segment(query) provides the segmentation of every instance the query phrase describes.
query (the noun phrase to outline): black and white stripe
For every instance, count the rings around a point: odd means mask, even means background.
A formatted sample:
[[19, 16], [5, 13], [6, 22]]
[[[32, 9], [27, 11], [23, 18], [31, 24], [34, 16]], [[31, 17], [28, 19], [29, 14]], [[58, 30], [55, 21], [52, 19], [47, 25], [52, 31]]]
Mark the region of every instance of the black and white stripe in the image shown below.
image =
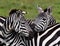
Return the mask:
[[25, 37], [32, 37], [33, 34], [31, 33], [33, 32], [29, 25], [25, 19], [23, 15], [23, 11], [14, 9], [14, 10], [11, 11], [10, 14], [8, 18], [6, 18], [6, 20], [2, 28], [2, 37], [4, 38], [0, 38], [0, 40], [1, 42], [6, 44], [6, 46], [27, 46], [26, 39]]
[[[4, 25], [6, 18], [2, 16], [0, 16], [0, 38], [3, 38], [2, 34], [3, 36], [2, 32], [3, 28], [1, 27]], [[0, 42], [0, 46], [5, 45], [5, 43], [1, 43], [1, 40]]]
[[37, 42], [37, 46], [57, 46], [55, 45], [60, 46], [60, 24], [56, 24], [46, 29], [44, 33], [39, 36], [38, 35]]
[[3, 26], [4, 23], [6, 18], [2, 16], [0, 16], [0, 26]]

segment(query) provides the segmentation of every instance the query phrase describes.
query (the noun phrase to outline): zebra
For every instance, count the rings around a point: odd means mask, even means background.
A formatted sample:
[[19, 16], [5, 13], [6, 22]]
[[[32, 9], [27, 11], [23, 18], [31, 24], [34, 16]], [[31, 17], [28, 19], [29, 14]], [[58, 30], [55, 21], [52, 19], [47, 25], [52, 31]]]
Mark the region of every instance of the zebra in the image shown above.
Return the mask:
[[[54, 25], [55, 27], [56, 21], [52, 15], [51, 11], [52, 11], [51, 7], [49, 7], [43, 10], [41, 7], [38, 7], [38, 12], [39, 12], [38, 16], [35, 19], [35, 20], [30, 23], [30, 26], [34, 32], [34, 37], [31, 40], [30, 39], [28, 43], [30, 43], [30, 46], [42, 46], [43, 45], [42, 42], [45, 42], [43, 40], [45, 40], [44, 38], [47, 38], [48, 35], [49, 33], [46, 34], [47, 36], [45, 36], [44, 37], [42, 36], [42, 38], [40, 39], [41, 35], [45, 35], [43, 33], [45, 33], [47, 30], [51, 29], [49, 27], [51, 27], [52, 28], [53, 26], [52, 25]], [[57, 39], [58, 36], [56, 38]], [[41, 43], [42, 45], [40, 45]], [[48, 44], [47, 46], [49, 46]], [[55, 30], [52, 30], [55, 31]], [[50, 34], [52, 34], [50, 33]], [[40, 40], [42, 40], [40, 41]], [[59, 24], [58, 24], [59, 25]], [[51, 26], [52, 26], [52, 27]], [[50, 31], [49, 31], [50, 32]], [[53, 33], [53, 32], [52, 32]], [[55, 38], [55, 37], [54, 37]], [[55, 40], [55, 39], [54, 39]], [[52, 40], [51, 40], [52, 41]], [[49, 43], [49, 42], [48, 42]]]
[[51, 25], [56, 23], [56, 21], [52, 15], [51, 11], [51, 7], [49, 7], [45, 9], [44, 8], [44, 12], [42, 8], [38, 7], [38, 11], [39, 13], [37, 17], [36, 16], [35, 20], [30, 24], [34, 26], [30, 26], [37, 32], [44, 31], [45, 29]]
[[[54, 19], [52, 19], [53, 17], [52, 18], [49, 18], [49, 16], [51, 14], [51, 8], [49, 7], [43, 11], [42, 8], [40, 8], [40, 17], [39, 18], [40, 20], [38, 20], [39, 24], [36, 23], [37, 20], [34, 21], [33, 23], [36, 24], [36, 26], [38, 27], [38, 30], [35, 30], [36, 32], [40, 32], [38, 33], [38, 37], [37, 37], [37, 46], [60, 46], [60, 24], [59, 23], [56, 23], [56, 21]], [[39, 27], [40, 28], [43, 29], [43, 30], [40, 31]], [[41, 16], [41, 12], [43, 14], [43, 17]], [[41, 25], [43, 25], [43, 26], [40, 27], [39, 25], [41, 24]], [[49, 15], [45, 18], [45, 15]], [[44, 23], [47, 23], [44, 25]], [[41, 22], [43, 21], [44, 23]], [[51, 22], [53, 22], [51, 23]], [[47, 13], [48, 13], [48, 14]], [[51, 17], [51, 16], [50, 17]], [[47, 18], [48, 18], [48, 19]], [[42, 23], [42, 24], [41, 23]], [[36, 28], [36, 27], [35, 28]], [[41, 27], [42, 27], [42, 28]], [[42, 32], [41, 32], [42, 31]]]
[[[2, 32], [2, 35], [0, 36], [0, 41], [1, 41], [1, 43], [5, 43], [6, 44], [6, 46], [28, 46], [26, 45], [26, 40], [25, 40], [27, 38], [29, 39], [30, 37], [33, 37], [33, 32], [25, 18], [24, 18], [24, 11], [18, 9], [14, 9], [10, 11], [9, 16], [6, 19], [3, 26], [2, 26], [2, 31], [1, 31]], [[29, 37], [29, 38], [28, 37]]]

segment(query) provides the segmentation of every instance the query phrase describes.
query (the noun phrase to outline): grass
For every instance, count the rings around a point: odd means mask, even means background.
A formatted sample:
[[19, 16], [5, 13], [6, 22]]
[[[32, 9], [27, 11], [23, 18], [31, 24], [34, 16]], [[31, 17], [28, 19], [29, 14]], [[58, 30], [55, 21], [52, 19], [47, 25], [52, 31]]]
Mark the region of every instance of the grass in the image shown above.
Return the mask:
[[27, 19], [33, 19], [37, 16], [38, 12], [37, 9], [37, 5], [38, 5], [44, 9], [45, 8], [49, 6], [52, 6], [53, 7], [52, 10], [53, 15], [58, 23], [59, 21], [60, 23], [60, 0], [0, 0], [0, 16], [5, 16], [6, 18], [9, 14], [9, 11], [12, 9], [22, 9], [28, 12], [27, 13], [25, 16]]

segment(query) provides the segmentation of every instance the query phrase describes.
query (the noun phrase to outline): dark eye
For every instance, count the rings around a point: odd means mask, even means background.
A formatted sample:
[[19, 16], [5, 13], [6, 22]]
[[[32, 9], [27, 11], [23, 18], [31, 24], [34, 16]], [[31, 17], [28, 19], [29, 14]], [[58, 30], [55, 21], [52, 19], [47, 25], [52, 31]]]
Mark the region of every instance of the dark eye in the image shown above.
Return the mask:
[[43, 18], [44, 22], [46, 19], [47, 18]]

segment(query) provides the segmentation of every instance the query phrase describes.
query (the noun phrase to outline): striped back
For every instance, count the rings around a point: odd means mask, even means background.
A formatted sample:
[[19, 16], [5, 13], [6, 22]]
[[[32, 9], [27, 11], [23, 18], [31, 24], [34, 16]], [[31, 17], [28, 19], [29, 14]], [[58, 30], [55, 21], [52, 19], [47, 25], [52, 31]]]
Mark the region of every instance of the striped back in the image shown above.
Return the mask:
[[16, 9], [14, 9], [10, 11], [9, 16], [6, 20], [6, 22], [4, 24], [5, 27], [4, 27], [7, 33], [11, 33], [12, 29], [13, 30], [19, 34], [27, 37], [33, 36], [31, 35], [32, 33], [33, 32], [28, 23], [25, 19], [24, 16], [24, 11]]
[[60, 24], [59, 23], [55, 23], [57, 24], [54, 24], [46, 29], [45, 32], [44, 32], [39, 36], [37, 38], [37, 46], [60, 46]]
[[32, 23], [31, 25], [34, 25], [30, 27], [32, 27], [32, 29], [33, 29], [37, 32], [43, 31], [48, 27], [51, 25], [56, 23], [56, 22], [53, 16], [52, 15], [51, 11], [51, 7], [49, 7], [44, 10], [42, 8], [38, 7], [39, 14]]

